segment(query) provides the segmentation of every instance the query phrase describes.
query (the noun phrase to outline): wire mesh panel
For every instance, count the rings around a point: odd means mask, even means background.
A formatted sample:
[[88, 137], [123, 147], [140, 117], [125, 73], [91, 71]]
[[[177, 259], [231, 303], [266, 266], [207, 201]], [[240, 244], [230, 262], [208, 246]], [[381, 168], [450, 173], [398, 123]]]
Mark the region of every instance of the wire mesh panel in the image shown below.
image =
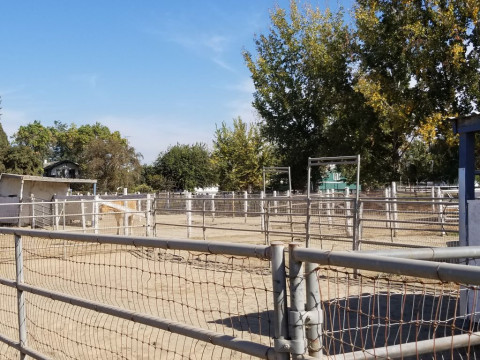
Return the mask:
[[[316, 270], [319, 284], [324, 315], [323, 344], [323, 352], [334, 359], [373, 358], [385, 353], [392, 358], [417, 359], [476, 359], [480, 357], [480, 347], [472, 344], [480, 339], [478, 314], [466, 313], [462, 312], [460, 292], [466, 290], [458, 284], [408, 277], [371, 273], [364, 271], [360, 273], [342, 268], [321, 266]], [[457, 335], [466, 335], [463, 346], [456, 348], [460, 339]], [[478, 287], [469, 287], [475, 298], [478, 294]], [[446, 340], [447, 346], [440, 347], [441, 339]], [[424, 347], [431, 347], [432, 351], [424, 351]]]
[[[271, 275], [268, 260], [176, 250], [163, 250], [133, 246], [92, 243], [78, 243], [57, 239], [44, 239], [23, 237], [24, 275], [27, 284], [44, 289], [164, 319], [271, 346], [272, 336], [272, 294]], [[197, 359], [249, 358], [249, 356], [207, 343], [111, 316], [28, 293], [26, 297], [28, 340], [28, 345], [54, 358], [172, 358]]]
[[437, 247], [456, 246], [458, 239], [458, 201], [429, 201], [414, 199], [393, 200], [389, 199], [362, 199], [363, 206], [360, 214], [362, 249], [372, 249], [390, 247], [419, 247], [432, 246]]

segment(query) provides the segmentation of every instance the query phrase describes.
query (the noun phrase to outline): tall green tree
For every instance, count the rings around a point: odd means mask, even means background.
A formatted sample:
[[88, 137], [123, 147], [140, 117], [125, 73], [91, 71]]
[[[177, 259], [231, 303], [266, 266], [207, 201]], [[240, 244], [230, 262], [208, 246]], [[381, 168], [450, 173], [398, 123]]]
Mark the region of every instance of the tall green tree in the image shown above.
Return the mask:
[[29, 147], [24, 145], [15, 145], [8, 148], [5, 152], [3, 160], [4, 167], [4, 171], [8, 173], [18, 174], [23, 175], [34, 175], [41, 176], [43, 173], [43, 162], [39, 156]]
[[468, 113], [477, 105], [480, 82], [478, 2], [469, 0], [436, 0], [412, 1], [358, 0], [354, 10], [354, 26], [346, 25], [342, 11], [334, 14], [307, 7], [301, 11], [293, 0], [289, 12], [278, 7], [272, 12], [270, 33], [255, 38], [256, 56], [246, 52], [244, 56], [255, 86], [254, 106], [262, 117], [262, 131], [279, 150], [293, 170], [295, 187], [303, 182], [308, 157], [361, 154], [362, 158], [362, 182], [370, 185], [399, 179], [400, 161], [414, 139], [420, 136], [429, 144], [439, 141], [453, 147], [454, 142], [448, 123], [443, 121], [447, 116]]
[[265, 166], [270, 166], [274, 164], [274, 153], [272, 148], [269, 143], [264, 140], [257, 125], [253, 124], [249, 126], [239, 118], [233, 120], [233, 128], [230, 128], [224, 123], [216, 130], [214, 142], [214, 148], [212, 156], [218, 175], [219, 186], [221, 190], [227, 191], [242, 190], [246, 190], [250, 192], [255, 189], [259, 189], [263, 186], [262, 169]]
[[205, 144], [201, 143], [197, 143], [193, 145], [178, 144], [167, 149], [167, 151], [159, 154], [154, 164], [155, 172], [157, 176], [150, 179], [157, 181], [157, 186], [167, 187], [159, 190], [168, 190], [172, 183], [175, 189], [192, 191], [197, 187], [201, 188], [210, 186], [215, 184], [216, 180], [215, 174], [213, 170], [210, 154]]
[[79, 158], [81, 170], [85, 177], [97, 179], [97, 186], [100, 191], [108, 191], [113, 192], [124, 187], [131, 189], [139, 183], [141, 172], [141, 166], [140, 161], [141, 155], [137, 153], [133, 147], [129, 146], [127, 140], [120, 137], [118, 133], [115, 133], [107, 139], [96, 138], [86, 145]]
[[26, 146], [33, 150], [36, 156], [43, 162], [43, 160], [51, 160], [53, 153], [53, 148], [56, 141], [51, 129], [42, 125], [40, 121], [36, 120], [34, 122], [24, 126], [20, 126], [18, 130], [13, 137], [14, 139], [13, 144], [15, 145]]

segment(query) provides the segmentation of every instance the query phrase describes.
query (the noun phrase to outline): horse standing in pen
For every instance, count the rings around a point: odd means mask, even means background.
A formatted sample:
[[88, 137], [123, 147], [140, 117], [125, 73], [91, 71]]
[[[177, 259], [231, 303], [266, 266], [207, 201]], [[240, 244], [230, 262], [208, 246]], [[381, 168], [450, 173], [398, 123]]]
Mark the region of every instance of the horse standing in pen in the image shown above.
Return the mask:
[[137, 201], [133, 200], [123, 201], [120, 200], [116, 201], [108, 201], [102, 202], [99, 206], [99, 210], [100, 214], [114, 215], [116, 222], [117, 235], [120, 235], [120, 225], [123, 221], [124, 235], [128, 235], [129, 231], [128, 229], [132, 229], [133, 227], [135, 213], [137, 210]]

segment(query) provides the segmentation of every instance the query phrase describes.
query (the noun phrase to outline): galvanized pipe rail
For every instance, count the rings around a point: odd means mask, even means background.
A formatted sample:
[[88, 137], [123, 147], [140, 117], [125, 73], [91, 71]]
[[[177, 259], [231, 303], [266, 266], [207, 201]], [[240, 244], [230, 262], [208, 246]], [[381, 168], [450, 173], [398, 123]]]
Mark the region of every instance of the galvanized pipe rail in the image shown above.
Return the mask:
[[423, 278], [435, 279], [444, 282], [450, 282], [474, 285], [480, 285], [480, 267], [476, 267], [464, 265], [434, 262], [422, 260], [398, 258], [383, 256], [361, 252], [331, 251], [318, 250], [309, 248], [296, 248], [293, 255], [295, 260], [319, 264], [320, 265], [339, 266], [362, 270], [374, 271], [399, 275], [413, 276]]

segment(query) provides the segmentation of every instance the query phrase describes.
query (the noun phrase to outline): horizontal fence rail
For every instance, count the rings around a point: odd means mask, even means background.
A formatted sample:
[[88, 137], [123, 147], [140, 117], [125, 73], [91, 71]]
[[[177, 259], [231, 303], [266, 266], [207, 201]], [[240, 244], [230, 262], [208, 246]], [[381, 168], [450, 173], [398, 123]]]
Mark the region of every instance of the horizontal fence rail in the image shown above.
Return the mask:
[[[356, 251], [328, 251], [303, 247], [304, 243], [292, 242], [265, 245], [134, 236], [80, 233], [11, 228], [0, 228], [0, 352], [7, 358], [18, 358], [18, 353], [35, 358], [200, 358], [205, 359], [244, 358], [287, 359], [291, 358], [356, 359], [400, 358], [439, 359], [475, 358], [480, 352], [480, 268], [473, 265], [480, 254], [480, 247], [435, 248]], [[466, 260], [470, 265], [456, 264], [453, 259]], [[445, 259], [451, 262], [426, 261], [422, 259]]]

